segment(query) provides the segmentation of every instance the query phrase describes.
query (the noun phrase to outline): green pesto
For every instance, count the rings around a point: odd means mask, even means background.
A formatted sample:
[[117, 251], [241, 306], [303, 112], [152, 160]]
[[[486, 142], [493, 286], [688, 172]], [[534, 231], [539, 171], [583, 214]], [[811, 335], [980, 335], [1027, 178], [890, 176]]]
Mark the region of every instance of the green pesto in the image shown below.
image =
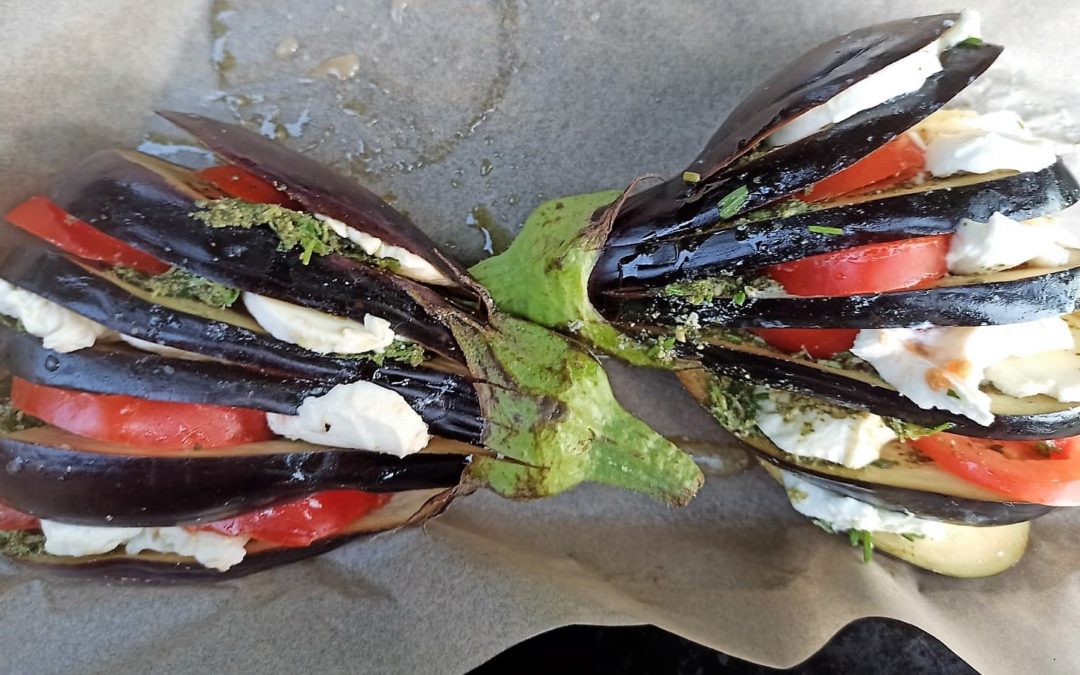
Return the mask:
[[710, 304], [719, 299], [728, 299], [738, 305], [744, 304], [746, 300], [757, 292], [774, 292], [782, 289], [779, 284], [767, 277], [736, 275], [721, 275], [715, 277], [672, 283], [659, 289], [658, 293], [664, 296], [681, 299], [689, 306], [693, 307]]
[[756, 424], [756, 419], [761, 401], [768, 396], [758, 392], [753, 384], [715, 375], [710, 373], [707, 379], [707, 408], [722, 426], [736, 436], [744, 438], [760, 436]]
[[15, 558], [44, 554], [45, 535], [35, 531], [0, 531], [0, 554]]
[[392, 361], [405, 363], [411, 366], [419, 366], [427, 360], [427, 354], [423, 347], [418, 343], [395, 339], [387, 348], [380, 353], [370, 352], [348, 355], [337, 355], [343, 358], [349, 358], [369, 360], [381, 366], [387, 361]]
[[488, 426], [484, 444], [507, 459], [474, 456], [470, 472], [504, 497], [535, 498], [560, 493], [586, 480], [633, 490], [674, 505], [686, 504], [694, 495], [704, 479], [692, 458], [623, 408], [615, 398], [602, 367], [596, 359], [563, 336], [535, 324], [496, 312], [485, 325], [456, 315], [448, 321], [478, 382], [477, 389]]
[[570, 333], [605, 352], [636, 365], [666, 368], [679, 367], [680, 361], [657, 358], [665, 351], [648, 339], [634, 339], [622, 333], [600, 315], [590, 302], [588, 282], [607, 233], [592, 220], [594, 212], [620, 198], [620, 191], [606, 191], [553, 200], [540, 205], [528, 218], [522, 231], [505, 252], [477, 263], [470, 271], [488, 289], [500, 310], [556, 330]]
[[0, 433], [13, 433], [27, 429], [36, 427], [43, 426], [44, 422], [28, 415], [22, 411], [14, 407], [9, 400], [4, 400], [0, 405]]
[[955, 425], [949, 422], [943, 423], [934, 427], [925, 427], [905, 421], [900, 419], [888, 417], [883, 417], [884, 422], [897, 436], [900, 441], [904, 441], [915, 440], [933, 434], [947, 431]]
[[163, 296], [196, 300], [215, 307], [228, 308], [236, 302], [241, 294], [239, 290], [210, 280], [180, 268], [175, 267], [160, 275], [150, 275], [132, 268], [117, 266], [112, 269], [119, 278], [140, 288], [156, 296]]

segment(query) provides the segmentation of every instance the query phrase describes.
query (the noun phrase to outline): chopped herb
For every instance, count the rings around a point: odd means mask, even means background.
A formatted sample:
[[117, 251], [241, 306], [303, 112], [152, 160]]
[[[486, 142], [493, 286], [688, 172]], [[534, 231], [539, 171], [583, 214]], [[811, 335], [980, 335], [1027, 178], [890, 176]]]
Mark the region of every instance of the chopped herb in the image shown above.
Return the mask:
[[701, 176], [699, 173], [691, 171], [685, 171], [682, 176], [683, 181], [689, 183], [697, 183], [701, 181]]
[[1044, 457], [1048, 458], [1057, 453], [1063, 451], [1053, 443], [1049, 441], [1039, 440], [1034, 443], [1034, 448], [1037, 453]]
[[677, 338], [673, 336], [663, 336], [656, 338], [655, 342], [649, 349], [648, 353], [650, 357], [661, 361], [668, 362], [672, 361], [677, 357], [677, 353], [675, 349]]
[[904, 442], [918, 439], [923, 437], [942, 432], [947, 431], [955, 425], [949, 422], [943, 423], [934, 427], [926, 427], [895, 418], [885, 417], [883, 421], [897, 436], [899, 440]]
[[806, 228], [811, 233], [826, 235], [840, 235], [844, 234], [844, 230], [842, 228], [818, 225], [811, 225]]
[[962, 47], [977, 47], [983, 45], [984, 41], [978, 37], [973, 36], [967, 38], [963, 41], [959, 42], [957, 46]]
[[960, 394], [953, 389], [951, 389], [951, 388], [947, 390], [946, 395], [951, 398], [959, 399], [961, 398]]
[[43, 426], [44, 422], [28, 415], [24, 412], [14, 407], [10, 401], [4, 401], [0, 406], [0, 433], [13, 433], [27, 429], [36, 427]]
[[721, 199], [718, 205], [719, 215], [721, 219], [727, 219], [731, 218], [740, 212], [746, 204], [749, 199], [749, 190], [745, 185], [737, 188], [726, 195]]
[[179, 268], [173, 268], [161, 275], [150, 275], [132, 268], [118, 266], [112, 269], [119, 278], [156, 296], [193, 299], [215, 307], [226, 308], [234, 304], [240, 296], [240, 291]]
[[748, 383], [718, 376], [710, 376], [708, 387], [708, 397], [709, 410], [725, 429], [739, 437], [757, 436], [756, 420], [759, 402], [756, 388]]
[[897, 462], [882, 458], [880, 458], [871, 462], [871, 466], [883, 469], [887, 469], [895, 467], [897, 464]]
[[44, 550], [45, 537], [43, 533], [32, 531], [0, 531], [0, 553], [15, 558], [41, 554]]
[[910, 542], [914, 542], [925, 538], [925, 535], [921, 534], [913, 533], [902, 533], [900, 536]]
[[848, 531], [850, 542], [852, 546], [862, 546], [863, 562], [868, 563], [872, 560], [873, 548], [872, 533], [865, 530], [853, 530]]
[[421, 365], [427, 359], [427, 354], [422, 346], [414, 342], [408, 342], [403, 340], [395, 339], [382, 353], [361, 353], [350, 355], [344, 357], [371, 361], [381, 366], [388, 360], [405, 363], [412, 366]]
[[747, 295], [745, 290], [741, 290], [736, 292], [732, 298], [732, 301], [736, 306], [740, 306], [744, 305], [747, 299]]

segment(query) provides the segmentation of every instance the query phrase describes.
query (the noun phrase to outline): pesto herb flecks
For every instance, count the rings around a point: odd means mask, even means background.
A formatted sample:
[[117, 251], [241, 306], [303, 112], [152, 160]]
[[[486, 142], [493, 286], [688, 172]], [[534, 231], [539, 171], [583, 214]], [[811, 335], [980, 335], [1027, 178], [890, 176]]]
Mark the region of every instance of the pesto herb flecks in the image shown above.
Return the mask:
[[0, 531], [0, 554], [15, 558], [42, 554], [44, 550], [45, 536], [40, 532], [28, 531]]
[[941, 424], [934, 427], [926, 427], [895, 418], [883, 417], [884, 422], [897, 436], [900, 441], [904, 442], [917, 439], [934, 434], [947, 431], [953, 427], [953, 423], [947, 422]]
[[749, 383], [743, 382], [728, 378], [714, 376], [710, 378], [708, 387], [709, 403], [709, 410], [725, 429], [738, 436], [754, 436], [758, 434], [756, 422], [760, 400], [755, 391], [755, 387]]
[[240, 296], [240, 291], [179, 268], [173, 268], [160, 275], [150, 275], [135, 269], [119, 266], [112, 269], [119, 278], [156, 296], [193, 299], [215, 307], [226, 308], [234, 304]]
[[28, 415], [24, 412], [14, 407], [10, 401], [3, 401], [0, 405], [0, 433], [13, 433], [27, 429], [36, 427], [43, 426], [44, 422]]
[[382, 353], [371, 352], [348, 355], [345, 358], [349, 358], [372, 361], [381, 367], [386, 361], [402, 362], [412, 366], [418, 366], [425, 362], [427, 355], [422, 346], [416, 343], [395, 339]]

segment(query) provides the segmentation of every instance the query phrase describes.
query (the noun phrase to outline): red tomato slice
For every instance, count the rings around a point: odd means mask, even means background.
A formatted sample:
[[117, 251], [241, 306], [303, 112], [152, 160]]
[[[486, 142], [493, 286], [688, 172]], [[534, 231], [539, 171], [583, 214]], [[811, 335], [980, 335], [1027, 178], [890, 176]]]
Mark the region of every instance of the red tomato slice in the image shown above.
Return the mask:
[[26, 514], [0, 503], [0, 531], [15, 531], [36, 529], [40, 526], [40, 522], [37, 517]]
[[199, 404], [153, 401], [122, 395], [95, 394], [39, 385], [17, 378], [12, 378], [12, 402], [15, 407], [52, 425], [78, 435], [94, 439], [161, 450], [174, 450], [221, 447], [268, 440], [273, 437], [262, 411], [248, 409]]
[[151, 275], [162, 274], [170, 269], [169, 265], [150, 255], [107, 235], [88, 224], [73, 217], [44, 196], [35, 196], [5, 214], [5, 218], [13, 224], [77, 257], [109, 264], [130, 267]]
[[317, 493], [300, 500], [274, 506], [255, 512], [207, 524], [196, 528], [232, 536], [246, 534], [254, 539], [289, 547], [305, 547], [315, 541], [338, 534], [353, 521], [387, 502], [390, 495], [348, 490], [335, 490]]
[[838, 353], [849, 350], [853, 344], [859, 329], [804, 328], [780, 328], [778, 329], [752, 329], [751, 332], [757, 335], [773, 346], [786, 352], [795, 353], [805, 350], [812, 358], [828, 358]]
[[935, 235], [860, 246], [783, 263], [767, 268], [767, 273], [784, 287], [788, 293], [801, 296], [845, 296], [921, 287], [943, 277], [947, 274], [946, 256], [951, 235]]
[[875, 190], [886, 188], [912, 178], [921, 171], [925, 163], [925, 153], [920, 143], [909, 134], [903, 134], [872, 152], [847, 168], [814, 184], [806, 193], [796, 196], [801, 200], [807, 202], [825, 201], [844, 195], [848, 195], [869, 187]]
[[232, 165], [223, 165], [205, 168], [196, 172], [199, 176], [215, 185], [224, 192], [232, 197], [251, 202], [285, 205], [289, 204], [293, 201], [283, 192], [276, 189], [273, 185], [245, 169]]
[[973, 438], [947, 433], [939, 433], [911, 441], [912, 445], [929, 457], [943, 470], [1015, 500], [1059, 506], [1080, 506], [1080, 437], [1075, 437], [1043, 441], [1005, 441]]

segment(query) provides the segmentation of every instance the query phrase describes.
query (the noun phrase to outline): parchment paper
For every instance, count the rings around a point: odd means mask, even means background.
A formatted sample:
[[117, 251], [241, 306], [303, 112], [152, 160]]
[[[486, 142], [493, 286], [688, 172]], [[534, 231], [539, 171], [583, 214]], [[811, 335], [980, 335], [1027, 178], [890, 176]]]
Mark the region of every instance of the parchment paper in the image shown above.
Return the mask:
[[[640, 173], [677, 171], [693, 156], [729, 109], [755, 83], [811, 45], [863, 24], [960, 7], [940, 2], [620, 2], [360, 0], [184, 2], [0, 0], [0, 208], [28, 195], [47, 176], [94, 149], [125, 144], [205, 162], [205, 156], [176, 149], [184, 139], [149, 115], [155, 107], [173, 107], [240, 119], [349, 172], [392, 200], [465, 260], [479, 259], [486, 243], [503, 247], [529, 211], [545, 198], [623, 185]], [[867, 566], [840, 538], [826, 536], [787, 508], [782, 492], [757, 470], [712, 478], [691, 507], [675, 512], [634, 495], [589, 486], [541, 503], [509, 503], [484, 492], [460, 501], [430, 525], [338, 551], [313, 561], [210, 587], [138, 587], [44, 577], [7, 563], [0, 564], [0, 669], [4, 672], [462, 672], [534, 633], [571, 623], [651, 623], [735, 655], [772, 665], [791, 665], [812, 653], [846, 622], [864, 616], [891, 616], [931, 631], [983, 673], [1075, 672], [1080, 663], [1077, 517], [1063, 512], [1037, 521], [1031, 550], [1017, 569], [982, 582], [943, 579], [880, 556]], [[974, 2], [984, 13], [988, 38], [1008, 45], [988, 81], [967, 96], [1015, 107], [1065, 144], [1075, 142], [1080, 99], [1076, 13], [1067, 2]], [[621, 397], [663, 431], [707, 439], [724, 437], [667, 376], [611, 367]], [[332, 64], [345, 79], [306, 78], [323, 60], [347, 55]]]

